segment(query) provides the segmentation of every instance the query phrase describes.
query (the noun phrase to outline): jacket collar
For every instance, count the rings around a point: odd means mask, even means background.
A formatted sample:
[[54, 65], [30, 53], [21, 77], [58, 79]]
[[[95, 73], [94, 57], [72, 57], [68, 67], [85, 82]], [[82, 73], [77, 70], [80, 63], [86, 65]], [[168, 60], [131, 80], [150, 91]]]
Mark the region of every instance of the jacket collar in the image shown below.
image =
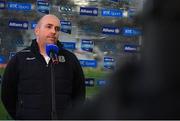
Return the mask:
[[[38, 43], [37, 43], [36, 39], [33, 39], [32, 42], [31, 47], [31, 51], [35, 53], [36, 54], [40, 54], [39, 49]], [[58, 40], [56, 45], [59, 47], [59, 50], [62, 50], [63, 46], [61, 42], [59, 41]]]

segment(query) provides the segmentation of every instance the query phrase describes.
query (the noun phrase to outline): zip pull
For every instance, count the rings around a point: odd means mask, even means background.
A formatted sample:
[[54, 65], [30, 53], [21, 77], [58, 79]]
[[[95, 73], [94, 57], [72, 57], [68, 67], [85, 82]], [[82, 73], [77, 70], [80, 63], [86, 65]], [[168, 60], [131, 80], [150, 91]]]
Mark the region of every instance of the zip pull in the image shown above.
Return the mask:
[[22, 105], [23, 104], [23, 100], [20, 100], [20, 104]]
[[24, 103], [22, 99], [21, 98], [19, 102], [21, 109], [23, 107], [23, 103]]

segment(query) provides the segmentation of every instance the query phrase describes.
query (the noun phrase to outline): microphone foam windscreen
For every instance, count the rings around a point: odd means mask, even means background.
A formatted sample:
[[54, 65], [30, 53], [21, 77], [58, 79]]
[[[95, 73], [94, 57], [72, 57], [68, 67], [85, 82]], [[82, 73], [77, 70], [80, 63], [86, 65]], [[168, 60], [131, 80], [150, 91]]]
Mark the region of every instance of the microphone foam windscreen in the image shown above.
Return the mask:
[[59, 47], [57, 45], [53, 44], [46, 44], [46, 53], [50, 58], [50, 53], [53, 52], [54, 54], [58, 54], [59, 50]]

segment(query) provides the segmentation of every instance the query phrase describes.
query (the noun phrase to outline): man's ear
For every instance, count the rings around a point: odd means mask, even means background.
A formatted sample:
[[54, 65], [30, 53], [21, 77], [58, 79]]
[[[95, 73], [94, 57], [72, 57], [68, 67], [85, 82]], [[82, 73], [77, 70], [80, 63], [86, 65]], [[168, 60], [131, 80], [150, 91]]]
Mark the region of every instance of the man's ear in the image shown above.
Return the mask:
[[39, 27], [37, 25], [34, 30], [34, 32], [36, 36], [39, 35]]

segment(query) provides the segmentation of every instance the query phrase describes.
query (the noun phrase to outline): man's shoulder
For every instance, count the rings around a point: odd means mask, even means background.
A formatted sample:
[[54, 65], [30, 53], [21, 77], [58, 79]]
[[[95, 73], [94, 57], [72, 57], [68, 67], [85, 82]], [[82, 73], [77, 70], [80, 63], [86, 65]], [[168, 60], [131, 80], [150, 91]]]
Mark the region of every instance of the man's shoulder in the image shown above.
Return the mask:
[[19, 52], [20, 53], [30, 53], [31, 51], [30, 47], [28, 47], [24, 49]]
[[31, 51], [30, 47], [27, 47], [22, 50], [16, 53], [17, 58], [18, 57], [27, 56], [32, 53], [31, 52]]
[[69, 56], [74, 56], [76, 55], [72, 52], [63, 48], [62, 49], [62, 54]]
[[76, 55], [72, 52], [68, 50], [64, 49], [62, 49], [61, 53], [60, 51], [60, 56], [65, 56], [66, 60], [68, 60], [68, 61], [73, 63], [78, 61], [78, 59]]
[[19, 62], [23, 62], [21, 61], [26, 59], [25, 58], [29, 57], [31, 54], [32, 56], [30, 48], [28, 47], [26, 48], [25, 48], [22, 50], [18, 52], [17, 51], [13, 57], [12, 55], [12, 59], [11, 57], [10, 62], [14, 63]]

